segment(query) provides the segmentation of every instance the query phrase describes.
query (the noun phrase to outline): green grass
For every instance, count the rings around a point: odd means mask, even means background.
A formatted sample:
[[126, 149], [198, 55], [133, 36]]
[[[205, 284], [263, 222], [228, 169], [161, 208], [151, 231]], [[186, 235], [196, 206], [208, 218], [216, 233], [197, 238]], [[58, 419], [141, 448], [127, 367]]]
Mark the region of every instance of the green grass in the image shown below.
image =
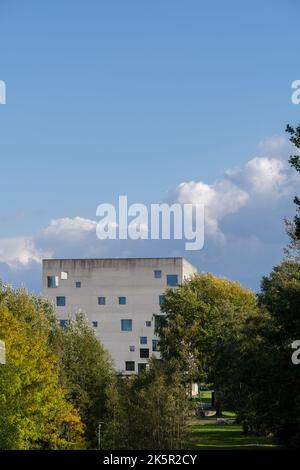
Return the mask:
[[212, 392], [213, 391], [201, 391], [200, 394], [201, 400], [204, 402], [211, 402]]
[[190, 436], [188, 442], [188, 449], [211, 450], [223, 450], [227, 449], [230, 450], [234, 449], [239, 450], [273, 449], [278, 448], [270, 438], [252, 436], [248, 436], [243, 434], [241, 426], [237, 425], [201, 424], [194, 420], [190, 424]]

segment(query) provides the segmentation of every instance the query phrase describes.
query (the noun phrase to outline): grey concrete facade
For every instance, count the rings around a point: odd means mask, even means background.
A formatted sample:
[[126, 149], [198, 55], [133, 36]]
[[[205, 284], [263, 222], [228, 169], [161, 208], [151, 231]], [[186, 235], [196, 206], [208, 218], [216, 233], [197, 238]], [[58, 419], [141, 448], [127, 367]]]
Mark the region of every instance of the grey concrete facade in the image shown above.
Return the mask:
[[183, 258], [168, 258], [86, 259], [52, 259], [43, 261], [43, 294], [54, 303], [58, 320], [62, 326], [79, 312], [84, 313], [95, 331], [96, 335], [112, 357], [116, 370], [123, 374], [136, 373], [147, 364], [148, 358], [153, 355], [159, 357], [157, 349], [157, 337], [155, 333], [155, 317], [160, 314], [160, 303], [163, 299], [163, 294], [168, 284], [172, 287], [197, 272], [196, 268]]

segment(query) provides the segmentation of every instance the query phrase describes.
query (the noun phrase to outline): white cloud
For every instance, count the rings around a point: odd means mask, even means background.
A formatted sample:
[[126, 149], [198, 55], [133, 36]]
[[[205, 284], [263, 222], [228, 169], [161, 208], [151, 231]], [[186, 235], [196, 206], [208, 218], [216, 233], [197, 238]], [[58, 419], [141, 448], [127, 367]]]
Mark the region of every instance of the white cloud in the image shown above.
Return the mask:
[[30, 237], [18, 237], [14, 238], [4, 238], [0, 239], [0, 262], [4, 263], [12, 268], [17, 269], [21, 267], [25, 267], [31, 263], [41, 263], [44, 256], [50, 256], [51, 253], [40, 250], [35, 246], [34, 240]]
[[279, 159], [266, 157], [255, 157], [246, 163], [246, 165], [242, 168], [231, 170], [230, 169], [225, 172], [225, 177], [229, 179], [249, 193], [249, 198], [254, 196], [258, 193], [268, 194], [273, 197], [277, 197], [289, 190], [290, 172], [286, 163]]
[[[284, 206], [290, 206], [294, 195], [299, 187], [300, 177], [290, 168], [285, 152], [285, 161], [281, 155], [277, 158], [268, 156], [256, 157], [248, 161], [245, 166], [226, 170], [223, 177], [210, 185], [202, 181], [193, 181], [180, 183], [175, 190], [172, 197], [178, 203], [195, 203], [204, 204], [205, 208], [206, 239], [212, 237], [224, 243], [227, 234], [240, 233], [242, 225], [246, 224], [248, 230], [255, 236], [261, 233], [263, 220], [270, 222], [270, 228], [273, 224], [269, 217], [274, 217], [274, 224], [279, 218], [280, 222], [287, 213], [281, 212]], [[287, 141], [283, 138], [274, 138], [265, 142], [262, 146], [278, 150], [286, 149]], [[231, 220], [231, 227], [222, 228], [227, 220]], [[252, 226], [248, 226], [250, 221]]]
[[205, 224], [206, 232], [210, 235], [216, 236], [220, 239], [223, 238], [219, 228], [219, 222], [225, 215], [235, 213], [246, 203], [249, 196], [243, 189], [233, 184], [229, 181], [225, 179], [210, 185], [200, 181], [198, 182], [184, 182], [178, 185], [174, 193], [175, 200], [181, 204], [188, 203], [194, 204], [199, 203], [203, 204], [205, 208]]
[[[186, 181], [179, 184], [174, 190], [169, 202], [190, 203], [200, 203], [205, 205], [205, 245], [202, 251], [196, 253], [184, 252], [184, 241], [110, 240], [100, 241], [96, 235], [97, 221], [79, 216], [72, 218], [68, 217], [51, 220], [47, 226], [31, 237], [6, 238], [0, 239], [0, 275], [5, 279], [21, 281], [20, 273], [23, 268], [25, 284], [36, 283], [40, 278], [40, 264], [43, 257], [96, 257], [143, 256], [167, 256], [180, 255], [187, 256], [202, 270], [211, 270], [217, 274], [235, 278], [245, 282], [247, 286], [257, 287], [257, 283], [261, 275], [267, 273], [282, 255], [282, 249], [287, 240], [284, 232], [283, 217], [294, 213], [293, 196], [299, 192], [300, 178], [287, 162], [288, 155], [294, 152], [287, 150], [288, 142], [282, 138], [273, 138], [259, 144], [263, 155], [252, 158], [241, 167], [226, 170], [223, 177], [210, 184], [203, 181]], [[139, 230], [146, 232], [147, 226], [141, 226]]]
[[83, 237], [88, 233], [94, 232], [96, 228], [96, 222], [90, 219], [86, 219], [78, 216], [73, 219], [68, 217], [64, 218], [56, 219], [51, 220], [48, 226], [42, 231], [42, 235], [47, 238], [56, 238], [60, 237], [66, 239], [79, 239]]

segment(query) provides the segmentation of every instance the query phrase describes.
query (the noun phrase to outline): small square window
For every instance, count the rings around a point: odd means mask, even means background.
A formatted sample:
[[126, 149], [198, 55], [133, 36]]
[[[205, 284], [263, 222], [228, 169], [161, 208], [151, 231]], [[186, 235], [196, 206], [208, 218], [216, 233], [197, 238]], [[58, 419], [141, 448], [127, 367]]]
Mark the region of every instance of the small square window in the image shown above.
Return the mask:
[[159, 340], [155, 339], [153, 339], [152, 342], [152, 350], [155, 352], [159, 351]]
[[98, 297], [98, 305], [105, 305], [106, 303], [106, 298], [104, 297]]
[[149, 349], [142, 349], [144, 348], [140, 349], [140, 358], [149, 358]]
[[56, 305], [59, 307], [64, 307], [66, 304], [66, 297], [64, 296], [60, 296], [56, 297]]
[[162, 271], [160, 270], [154, 270], [154, 278], [159, 279], [162, 277]]
[[68, 278], [68, 272], [66, 272], [62, 271], [61, 274], [61, 280], [67, 280]]
[[143, 336], [141, 336], [140, 339], [140, 344], [146, 345], [147, 343], [147, 337]]
[[146, 326], [147, 327], [151, 327], [152, 322], [151, 321], [147, 321], [145, 322]]
[[132, 331], [132, 320], [130, 319], [122, 319], [121, 322], [121, 331]]
[[77, 289], [78, 288], [81, 288], [81, 281], [76, 281], [75, 285]]
[[159, 298], [159, 305], [163, 305], [165, 302], [165, 295], [160, 295]]
[[173, 287], [174, 287], [178, 285], [178, 275], [170, 274], [169, 274], [166, 276], [167, 280], [167, 285]]
[[57, 288], [59, 285], [59, 277], [57, 276], [47, 276], [47, 287], [50, 288]]
[[129, 347], [129, 351], [131, 352], [135, 352], [135, 346], [134, 345], [130, 345]]
[[98, 326], [98, 321], [92, 321], [92, 326], [95, 328], [99, 327]]
[[135, 362], [133, 361], [126, 361], [125, 364], [125, 370], [128, 371], [135, 371]]
[[119, 305], [126, 305], [126, 297], [119, 297]]
[[61, 328], [66, 328], [68, 326], [69, 322], [69, 320], [61, 320], [60, 319], [59, 324]]

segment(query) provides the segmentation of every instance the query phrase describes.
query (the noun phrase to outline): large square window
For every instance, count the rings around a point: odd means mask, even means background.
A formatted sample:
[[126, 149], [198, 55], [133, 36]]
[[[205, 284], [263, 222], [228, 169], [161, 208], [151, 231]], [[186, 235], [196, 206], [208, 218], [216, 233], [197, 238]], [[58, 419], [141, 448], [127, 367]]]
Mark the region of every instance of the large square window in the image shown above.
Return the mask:
[[167, 280], [167, 285], [173, 287], [177, 286], [178, 284], [178, 275], [174, 274], [169, 274], [166, 276]]
[[128, 371], [135, 371], [135, 362], [133, 361], [126, 361], [125, 364], [125, 370]]
[[47, 276], [47, 287], [50, 288], [57, 288], [59, 284], [59, 278], [60, 277], [52, 275], [54, 276]]
[[66, 304], [66, 297], [64, 296], [60, 296], [56, 297], [56, 303], [57, 307], [64, 307]]
[[121, 331], [132, 331], [132, 320], [130, 319], [122, 319], [121, 322]]
[[140, 349], [140, 358], [149, 358], [149, 349], [145, 349], [144, 348]]
[[119, 297], [119, 305], [126, 305], [126, 297]]

